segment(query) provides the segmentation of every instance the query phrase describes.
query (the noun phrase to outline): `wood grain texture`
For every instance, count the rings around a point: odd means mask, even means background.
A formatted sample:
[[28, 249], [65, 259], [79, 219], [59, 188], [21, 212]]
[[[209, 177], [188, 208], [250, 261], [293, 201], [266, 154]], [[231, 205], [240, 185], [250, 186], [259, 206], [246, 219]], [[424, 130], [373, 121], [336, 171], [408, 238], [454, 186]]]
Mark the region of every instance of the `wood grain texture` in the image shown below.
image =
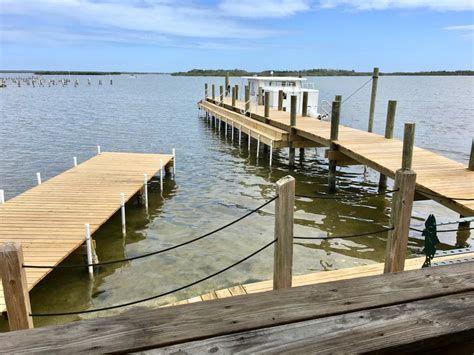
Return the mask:
[[[448, 351], [453, 344], [462, 344], [474, 339], [474, 292], [468, 292], [432, 299], [405, 303], [398, 305], [350, 313], [313, 320], [293, 323], [281, 326], [254, 330], [146, 351], [142, 354], [232, 354], [236, 353], [307, 354], [357, 353], [376, 352], [425, 352], [429, 350]], [[466, 350], [474, 351], [473, 343]]]
[[[0, 243], [12, 241], [22, 243], [25, 264], [44, 265], [57, 265], [84, 242], [84, 223], [90, 223], [92, 234], [120, 208], [120, 193], [123, 192], [127, 201], [135, 195], [143, 186], [143, 174], [147, 173], [149, 181], [159, 172], [161, 159], [166, 167], [172, 160], [172, 155], [118, 153], [105, 152], [56, 176], [0, 205]], [[30, 290], [49, 273], [51, 269], [26, 269], [26, 276]], [[3, 292], [0, 292], [0, 312], [5, 310]], [[45, 248], [50, 251], [45, 254]]]
[[467, 263], [351, 280], [346, 280], [316, 285], [290, 288], [244, 296], [237, 296], [219, 300], [200, 302], [152, 310], [138, 308], [118, 316], [79, 321], [62, 326], [57, 326], [0, 334], [1, 349], [5, 352], [84, 353], [129, 352], [165, 346], [233, 333], [305, 321], [376, 308], [396, 305], [420, 300], [445, 296], [457, 293], [474, 291], [473, 271], [474, 263]]

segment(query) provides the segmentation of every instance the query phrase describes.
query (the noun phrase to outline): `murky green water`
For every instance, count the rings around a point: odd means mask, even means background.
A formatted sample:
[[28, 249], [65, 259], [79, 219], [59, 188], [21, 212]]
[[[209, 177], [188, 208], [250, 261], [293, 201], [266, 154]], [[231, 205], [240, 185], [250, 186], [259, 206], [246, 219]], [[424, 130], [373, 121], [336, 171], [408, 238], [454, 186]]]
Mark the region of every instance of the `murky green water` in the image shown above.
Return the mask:
[[[162, 197], [155, 183], [150, 192], [150, 207], [148, 216], [142, 207], [127, 204], [127, 238], [121, 236], [120, 216], [116, 215], [95, 234], [99, 258], [103, 261], [137, 255], [171, 246], [216, 228], [246, 213], [274, 195], [273, 183], [289, 173], [297, 179], [297, 194], [312, 194], [326, 191], [327, 165], [323, 150], [306, 149], [293, 170], [289, 170], [286, 150], [275, 151], [272, 170], [268, 166], [268, 156], [262, 153], [257, 161], [253, 141], [250, 154], [245, 143], [241, 147], [220, 135], [199, 117], [196, 103], [203, 94], [204, 82], [222, 84], [223, 78], [193, 78], [162, 76], [140, 76], [136, 79], [113, 77], [114, 85], [97, 85], [98, 77], [92, 77], [93, 85], [86, 86], [87, 78], [80, 77], [79, 87], [9, 87], [1, 90], [0, 188], [5, 189], [7, 200], [36, 184], [35, 172], [41, 171], [44, 180], [60, 173], [71, 166], [73, 155], [83, 161], [94, 155], [97, 143], [106, 151], [153, 152], [165, 153], [177, 148], [177, 176], [175, 181], [167, 179]], [[126, 263], [100, 267], [92, 281], [84, 270], [55, 270], [30, 293], [34, 312], [56, 312], [97, 308], [130, 301], [167, 291], [208, 275], [242, 258], [273, 239], [273, 203], [257, 214], [211, 237], [167, 253]], [[417, 122], [416, 143], [466, 164], [474, 130], [472, 118], [474, 107], [473, 77], [382, 77], [379, 82], [375, 130], [383, 133], [387, 100], [399, 99], [395, 135], [401, 138], [404, 121]], [[357, 201], [297, 200], [295, 236], [334, 236], [361, 233], [388, 225], [390, 199], [383, 195]], [[383, 261], [386, 235], [380, 234], [348, 240], [314, 241], [298, 241], [295, 245], [294, 274], [335, 269]], [[142, 307], [152, 307], [236, 284], [268, 279], [272, 276], [273, 250], [269, 248], [256, 257], [217, 277], [178, 293], [146, 303]], [[338, 168], [338, 187], [348, 192], [376, 192], [379, 174], [369, 169], [365, 175], [363, 167]], [[370, 85], [343, 105], [342, 124], [365, 129], [367, 124]], [[321, 98], [329, 100], [337, 93], [347, 97], [368, 78], [312, 78], [321, 93]], [[412, 225], [419, 225], [430, 212], [440, 219], [457, 218], [456, 214], [432, 202], [415, 202]], [[84, 316], [36, 318], [35, 325], [39, 326], [98, 316], [89, 314]], [[456, 233], [444, 233], [441, 237], [443, 249], [465, 241], [466, 236], [456, 239]], [[415, 232], [410, 240], [410, 253], [415, 253], [423, 245], [419, 235]], [[73, 255], [66, 263], [82, 262], [81, 257]], [[109, 311], [99, 315], [115, 314], [119, 311]], [[6, 323], [1, 321], [0, 329], [5, 329]], [[231, 82], [241, 85], [240, 78]]]

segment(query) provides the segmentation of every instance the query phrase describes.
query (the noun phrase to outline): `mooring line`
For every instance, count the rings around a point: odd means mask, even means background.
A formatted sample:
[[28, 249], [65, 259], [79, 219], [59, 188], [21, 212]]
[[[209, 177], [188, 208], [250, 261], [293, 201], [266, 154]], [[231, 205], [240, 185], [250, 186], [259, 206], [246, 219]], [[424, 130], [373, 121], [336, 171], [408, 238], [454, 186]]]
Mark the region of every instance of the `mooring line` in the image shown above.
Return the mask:
[[203, 282], [224, 272], [242, 263], [251, 258], [272, 245], [278, 240], [276, 238], [269, 243], [242, 259], [212, 274], [188, 284], [169, 291], [163, 293], [138, 300], [133, 301], [111, 306], [86, 310], [78, 311], [67, 312], [49, 313], [31, 313], [30, 316], [35, 317], [62, 316], [70, 315], [74, 315], [97, 312], [115, 309], [133, 305], [145, 302], [177, 292]]
[[89, 263], [74, 265], [55, 265], [57, 266], [49, 265], [32, 265], [24, 264], [23, 266], [24, 268], [47, 269], [57, 269], [80, 268], [88, 267], [90, 266], [95, 267], [130, 261], [139, 259], [167, 252], [198, 241], [212, 235], [233, 225], [237, 223], [260, 210], [278, 198], [278, 196], [276, 196], [271, 199], [258, 207], [250, 211], [244, 215], [212, 231], [200, 236], [182, 243], [167, 248], [152, 252], [128, 258], [107, 261], [99, 263]]

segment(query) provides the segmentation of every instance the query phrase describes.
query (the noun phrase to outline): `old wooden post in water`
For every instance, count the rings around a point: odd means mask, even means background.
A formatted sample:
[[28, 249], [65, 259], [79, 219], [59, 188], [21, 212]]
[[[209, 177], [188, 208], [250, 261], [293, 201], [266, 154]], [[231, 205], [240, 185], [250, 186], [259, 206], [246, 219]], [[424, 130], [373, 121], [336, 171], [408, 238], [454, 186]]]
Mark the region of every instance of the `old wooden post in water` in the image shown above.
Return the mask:
[[274, 289], [290, 288], [292, 284], [293, 245], [294, 202], [295, 200], [295, 179], [289, 175], [276, 182], [276, 193], [278, 197], [275, 201], [275, 217], [274, 236], [276, 241], [274, 248], [274, 261], [273, 284]]
[[235, 107], [236, 103], [236, 88], [234, 87], [232, 87], [232, 107]]
[[303, 92], [302, 109], [302, 115], [303, 117], [307, 117], [308, 116], [307, 112], [308, 108], [308, 92], [306, 91]]
[[8, 317], [9, 328], [12, 331], [33, 328], [33, 321], [31, 315], [31, 310], [26, 273], [23, 267], [23, 253], [21, 244], [10, 242], [0, 245], [0, 276], [2, 280], [3, 290]]
[[[291, 99], [290, 121], [291, 128], [290, 129], [290, 137], [292, 141], [295, 133], [296, 120], [297, 110], [297, 96], [292, 94]], [[291, 145], [289, 149], [289, 164], [290, 166], [294, 166], [295, 162], [295, 147], [294, 149], [292, 142]]]
[[269, 117], [270, 103], [270, 92], [265, 92], [264, 107], [264, 115], [267, 119]]
[[230, 73], [226, 72], [225, 81], [225, 96], [228, 96], [229, 94], [230, 89], [229, 80], [229, 74]]
[[239, 86], [237, 85], [235, 85], [235, 92], [236, 100], [240, 99], [239, 98]]
[[246, 85], [245, 88], [245, 110], [246, 112], [250, 112], [250, 89], [248, 85]]
[[207, 99], [208, 95], [208, 83], [205, 83], [205, 99]]
[[215, 100], [215, 84], [212, 84], [211, 91], [212, 89], [212, 100]]
[[219, 100], [220, 104], [223, 104], [224, 94], [224, 89], [222, 85], [220, 85], [219, 88]]
[[331, 152], [335, 153], [338, 149], [337, 144], [334, 142], [338, 140], [338, 135], [340, 116], [341, 101], [332, 101], [331, 125], [330, 138], [331, 142], [329, 152], [328, 182], [328, 186], [329, 192], [334, 193], [336, 190], [336, 175], [337, 161], [331, 157]]
[[278, 111], [282, 111], [283, 109], [283, 100], [284, 94], [283, 90], [279, 90], [278, 93]]
[[411, 169], [412, 165], [413, 150], [415, 127], [415, 123], [406, 123], [404, 133], [402, 160], [402, 168], [396, 171], [395, 178], [394, 189], [399, 191], [393, 193], [390, 222], [393, 230], [389, 231], [386, 250], [385, 259], [384, 273], [403, 271], [404, 269], [412, 210], [416, 184], [416, 173]]
[[[393, 134], [395, 118], [396, 111], [397, 101], [390, 100], [388, 103], [387, 116], [386, 121], [385, 134], [385, 138], [387, 139], [391, 139], [393, 138]], [[386, 190], [387, 184], [387, 176], [382, 174], [380, 174], [379, 183], [379, 191], [383, 191]]]
[[377, 88], [379, 72], [379, 67], [378, 69], [377, 67], [373, 69], [372, 84], [371, 100], [370, 102], [369, 115], [368, 132], [373, 132], [374, 117], [375, 107]]

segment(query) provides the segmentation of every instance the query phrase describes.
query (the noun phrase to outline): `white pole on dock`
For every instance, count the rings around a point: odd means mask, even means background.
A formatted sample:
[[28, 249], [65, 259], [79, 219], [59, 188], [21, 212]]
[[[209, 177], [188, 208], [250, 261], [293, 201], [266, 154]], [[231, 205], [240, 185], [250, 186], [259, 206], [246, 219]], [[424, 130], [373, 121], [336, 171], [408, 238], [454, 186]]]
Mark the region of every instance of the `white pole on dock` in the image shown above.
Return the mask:
[[227, 139], [228, 123], [226, 119], [225, 126], [225, 139], [226, 137]]
[[163, 191], [163, 160], [160, 159], [160, 190]]
[[40, 185], [42, 184], [41, 176], [40, 172], [38, 172], [36, 173], [37, 179], [37, 184]]
[[123, 192], [121, 194], [120, 192], [121, 202], [121, 213], [122, 229], [122, 233], [124, 237], [126, 234], [126, 223], [125, 204], [125, 196]]
[[248, 150], [250, 154], [251, 139], [251, 131], [249, 128], [248, 137]]
[[76, 168], [78, 164], [77, 163], [77, 157], [73, 157], [74, 168], [75, 166]]
[[269, 158], [269, 165], [271, 168], [272, 164], [272, 159], [273, 145], [273, 141], [270, 142]]
[[5, 203], [5, 199], [4, 190], [2, 189], [0, 189], [0, 204], [4, 204]]
[[101, 146], [99, 145], [97, 145], [97, 154], [100, 155], [101, 153]]
[[144, 173], [144, 202], [146, 210], [147, 212], [148, 210], [148, 177], [147, 173]]
[[90, 231], [90, 225], [89, 223], [85, 223], [85, 238], [87, 254], [87, 264], [89, 264], [88, 269], [89, 275], [93, 277], [93, 266], [89, 265], [93, 263], [92, 251], [92, 247]]
[[220, 134], [221, 130], [221, 121], [219, 117], [218, 119], [218, 131]]
[[256, 157], [259, 158], [260, 142], [260, 134], [258, 134], [257, 139], [257, 152]]
[[232, 128], [231, 137], [233, 143], [234, 141], [234, 123], [232, 120], [231, 125], [231, 130]]
[[173, 178], [175, 178], [176, 174], [176, 149], [174, 148], [172, 149], [173, 161]]
[[241, 139], [242, 129], [242, 125], [239, 125], [239, 148], [241, 145]]

